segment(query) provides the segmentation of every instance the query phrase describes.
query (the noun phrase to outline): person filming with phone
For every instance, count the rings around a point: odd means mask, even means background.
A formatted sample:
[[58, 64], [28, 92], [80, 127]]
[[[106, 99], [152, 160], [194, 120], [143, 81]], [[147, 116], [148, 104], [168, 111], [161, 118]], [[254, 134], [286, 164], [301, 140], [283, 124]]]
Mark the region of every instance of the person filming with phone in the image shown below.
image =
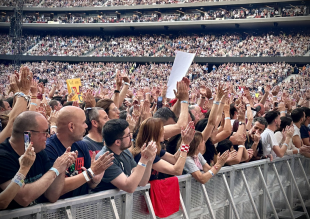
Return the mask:
[[[12, 136], [0, 144], [0, 192], [7, 193], [7, 189], [11, 191], [12, 182], [18, 184], [20, 188], [16, 195], [11, 192], [11, 197], [7, 197], [6, 200], [13, 199], [8, 205], [8, 209], [23, 207], [38, 203], [46, 202], [46, 200], [53, 203], [57, 201], [60, 195], [64, 185], [65, 174], [65, 170], [74, 163], [76, 159], [76, 155], [74, 152], [70, 152], [71, 148], [69, 148], [51, 164], [44, 150], [48, 133], [48, 123], [44, 116], [37, 112], [30, 111], [26, 111], [17, 116], [13, 124]], [[27, 168], [23, 168], [24, 164], [25, 156], [31, 156], [33, 161], [32, 167], [29, 163]], [[5, 203], [2, 207], [6, 207]]]

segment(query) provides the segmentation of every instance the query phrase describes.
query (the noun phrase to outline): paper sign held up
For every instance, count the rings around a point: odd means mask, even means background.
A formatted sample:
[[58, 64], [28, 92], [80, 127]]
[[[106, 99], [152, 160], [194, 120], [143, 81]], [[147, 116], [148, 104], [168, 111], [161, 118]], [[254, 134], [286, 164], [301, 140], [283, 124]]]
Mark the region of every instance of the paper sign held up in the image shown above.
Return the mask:
[[182, 80], [182, 79], [186, 74], [196, 54], [194, 53], [188, 53], [184, 52], [176, 51], [176, 56], [173, 65], [168, 81], [167, 88], [167, 92], [166, 97], [169, 98], [174, 98], [175, 96], [173, 90], [176, 89], [177, 82]]

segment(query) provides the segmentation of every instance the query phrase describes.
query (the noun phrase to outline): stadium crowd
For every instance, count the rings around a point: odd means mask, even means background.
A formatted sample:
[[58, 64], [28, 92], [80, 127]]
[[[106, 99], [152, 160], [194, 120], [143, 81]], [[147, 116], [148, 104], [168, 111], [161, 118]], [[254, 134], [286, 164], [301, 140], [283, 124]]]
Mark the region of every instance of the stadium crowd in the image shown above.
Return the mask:
[[[29, 55], [69, 56], [78, 56], [82, 55], [86, 56], [107, 57], [126, 57], [131, 56], [135, 57], [139, 56], [150, 57], [170, 57], [175, 55], [175, 50], [193, 53], [200, 57], [245, 57], [302, 56], [306, 54], [310, 48], [310, 36], [308, 32], [278, 32], [280, 33], [268, 32], [270, 33], [250, 34], [242, 34], [238, 33], [230, 34], [190, 34], [168, 35], [160, 35], [152, 34], [125, 36], [117, 36], [103, 39], [101, 36], [62, 36], [48, 35], [44, 36], [32, 35], [26, 35], [24, 38], [24, 54]], [[0, 35], [1, 41], [1, 45], [0, 54], [12, 54], [14, 44], [8, 35]]]
[[[199, 65], [193, 62], [185, 78], [177, 83], [173, 98], [166, 98], [168, 77], [172, 63], [138, 65], [134, 63], [79, 63], [45, 62], [25, 63], [15, 74], [11, 65], [1, 65], [1, 87], [0, 116], [1, 122], [0, 143], [0, 192], [0, 209], [10, 209], [29, 206], [34, 204], [82, 195], [116, 188], [131, 193], [139, 186], [143, 186], [154, 180], [189, 173], [200, 183], [205, 183], [225, 165], [232, 165], [267, 158], [272, 159], [286, 155], [299, 154], [310, 158], [309, 126], [310, 122], [310, 64], [300, 68], [284, 63], [261, 64], [257, 63], [245, 63], [241, 64], [229, 63], [218, 66]], [[81, 83], [67, 88], [66, 79], [80, 78]], [[293, 72], [299, 74], [293, 81], [282, 81]], [[75, 99], [77, 95], [83, 95], [80, 103]]]

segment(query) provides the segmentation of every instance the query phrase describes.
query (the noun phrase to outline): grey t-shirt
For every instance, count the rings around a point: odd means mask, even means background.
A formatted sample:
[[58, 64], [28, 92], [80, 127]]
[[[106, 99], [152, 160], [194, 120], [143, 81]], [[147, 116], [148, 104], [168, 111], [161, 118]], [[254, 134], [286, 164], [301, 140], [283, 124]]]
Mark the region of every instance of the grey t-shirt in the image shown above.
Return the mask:
[[[137, 164], [134, 160], [132, 155], [128, 149], [125, 149], [120, 155], [114, 154], [114, 158], [112, 166], [111, 166], [106, 170], [102, 179], [95, 189], [91, 190], [95, 192], [103, 191], [111, 189], [118, 189], [110, 182], [119, 176], [120, 174], [124, 173], [127, 177], [131, 175], [131, 172], [133, 168], [137, 166]], [[96, 155], [96, 160], [107, 151], [111, 153], [113, 153], [107, 146], [104, 146], [100, 152]]]
[[[190, 174], [197, 171], [200, 171], [196, 164], [195, 163], [193, 158], [189, 156], [187, 156], [184, 168], [185, 171]], [[198, 155], [198, 158], [202, 166], [202, 167], [206, 164], [206, 160], [204, 158], [201, 154], [200, 152]]]
[[86, 143], [89, 150], [90, 151], [95, 151], [97, 153], [103, 148], [104, 144], [103, 142], [97, 142], [93, 140], [87, 136], [85, 136], [82, 141]]

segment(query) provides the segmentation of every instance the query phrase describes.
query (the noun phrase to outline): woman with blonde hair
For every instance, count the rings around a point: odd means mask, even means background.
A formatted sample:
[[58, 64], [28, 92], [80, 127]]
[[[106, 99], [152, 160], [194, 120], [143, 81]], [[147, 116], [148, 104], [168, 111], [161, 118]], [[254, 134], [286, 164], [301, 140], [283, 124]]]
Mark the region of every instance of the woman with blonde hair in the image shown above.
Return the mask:
[[172, 175], [180, 175], [182, 174], [188, 151], [190, 149], [189, 145], [193, 138], [195, 132], [194, 128], [194, 124], [195, 123], [191, 122], [187, 125], [186, 129], [182, 129], [181, 133], [182, 139], [182, 143], [181, 150], [177, 152], [173, 155], [169, 153], [162, 149], [160, 143], [164, 141], [164, 130], [163, 123], [161, 119], [155, 118], [148, 118], [142, 122], [136, 139], [135, 146], [131, 151], [133, 155], [136, 162], [140, 161], [141, 155], [141, 149], [144, 144], [151, 141], [155, 141], [157, 146], [157, 153], [156, 157], [153, 162], [152, 171], [150, 181], [158, 178], [158, 173], [162, 173]]

